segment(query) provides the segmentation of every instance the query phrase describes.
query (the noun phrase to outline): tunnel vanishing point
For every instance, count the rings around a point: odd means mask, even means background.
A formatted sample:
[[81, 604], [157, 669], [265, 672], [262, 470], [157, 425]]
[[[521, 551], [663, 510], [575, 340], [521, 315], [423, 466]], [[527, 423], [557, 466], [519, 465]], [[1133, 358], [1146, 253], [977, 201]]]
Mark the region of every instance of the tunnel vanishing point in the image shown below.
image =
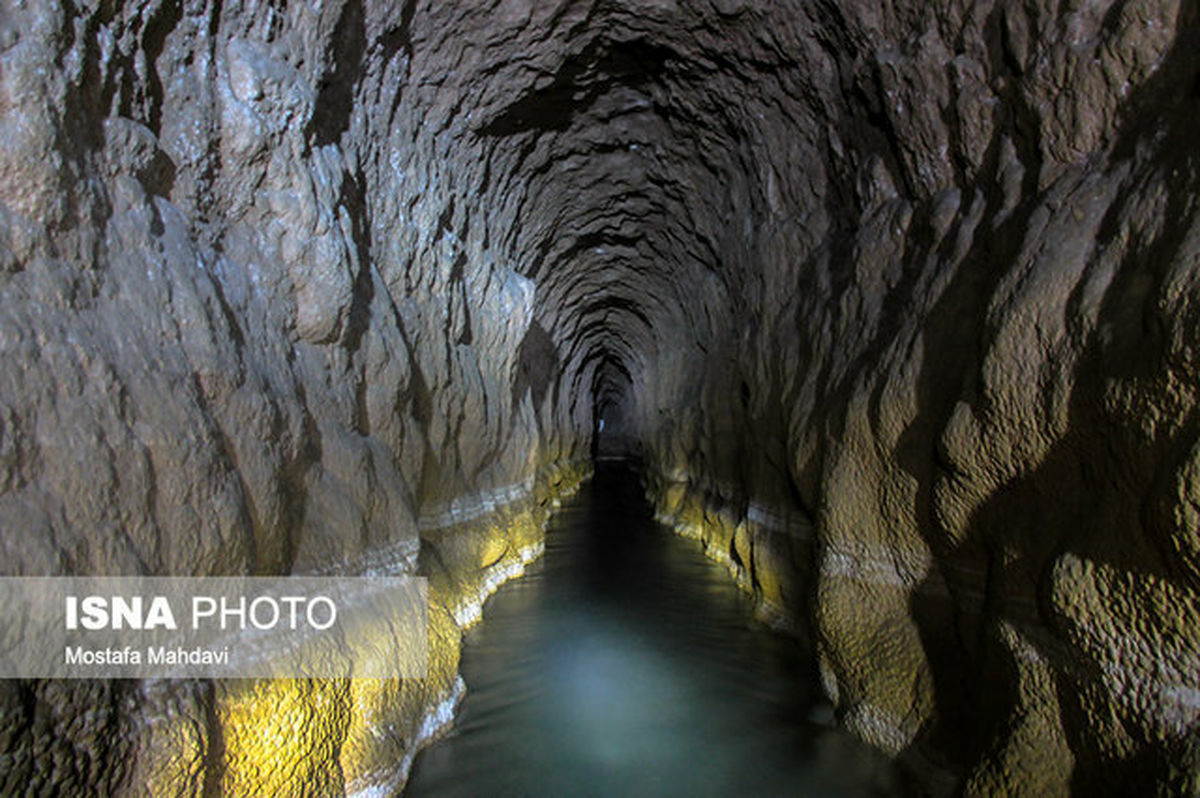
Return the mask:
[[951, 777], [965, 794], [1197, 794], [1200, 777], [1200, 6], [1193, 0], [491, 0], [66, 0], [6, 0], [0, 13], [0, 555], [4, 575], [418, 573], [430, 579], [428, 678], [388, 681], [11, 681], [0, 684], [0, 793], [188, 795], [374, 795], [401, 788], [416, 750], [447, 722], [463, 686], [457, 674], [460, 635], [488, 593], [539, 554], [547, 514], [590, 473], [594, 455], [635, 456], [658, 517], [703, 545], [756, 600], [762, 617], [810, 645], [840, 724], [890, 755]]

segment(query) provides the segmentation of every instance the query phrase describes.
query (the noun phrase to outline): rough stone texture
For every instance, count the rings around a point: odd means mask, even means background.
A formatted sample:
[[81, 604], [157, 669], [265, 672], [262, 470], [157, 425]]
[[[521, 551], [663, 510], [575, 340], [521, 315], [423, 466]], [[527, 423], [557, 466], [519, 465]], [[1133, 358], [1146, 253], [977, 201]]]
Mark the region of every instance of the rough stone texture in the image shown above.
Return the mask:
[[[588, 443], [537, 428], [538, 403], [518, 380], [519, 345], [533, 321], [535, 285], [516, 272], [513, 252], [484, 244], [509, 229], [465, 201], [472, 170], [438, 153], [448, 142], [430, 123], [444, 98], [411, 79], [413, 7], [387, 4], [129, 3], [35, 2], [5, 5], [1, 25], [0, 190], [3, 270], [0, 274], [0, 563], [7, 574], [403, 573], [420, 569], [433, 582], [433, 665], [428, 680], [393, 685], [270, 683], [253, 685], [9, 684], [0, 693], [0, 790], [257, 794], [274, 789], [312, 795], [401, 783], [415, 746], [442, 724], [457, 692], [458, 625], [471, 621], [484, 594], [537, 553], [549, 505], [581, 478]], [[447, 526], [457, 530], [455, 557], [438, 554]]]
[[[0, 559], [7, 573], [269, 573], [424, 569], [437, 588], [436, 674], [352, 700], [353, 686], [57, 684], [9, 686], [0, 695], [4, 787], [251, 791], [255, 778], [320, 793], [399, 783], [417, 740], [433, 731], [456, 693], [457, 630], [480, 595], [535, 554], [547, 506], [580, 478], [601, 419], [597, 453], [638, 452], [661, 516], [704, 543], [761, 602], [766, 616], [811, 638], [842, 721], [871, 742], [982, 793], [1110, 789], [1200, 791], [1200, 440], [1198, 426], [1200, 14], [1194, 2], [918, 2], [682, 0], [543, 2], [53, 2], [6, 3], [0, 16]], [[263, 705], [314, 726], [267, 775]], [[364, 751], [378, 724], [365, 704], [389, 713], [395, 733]]]

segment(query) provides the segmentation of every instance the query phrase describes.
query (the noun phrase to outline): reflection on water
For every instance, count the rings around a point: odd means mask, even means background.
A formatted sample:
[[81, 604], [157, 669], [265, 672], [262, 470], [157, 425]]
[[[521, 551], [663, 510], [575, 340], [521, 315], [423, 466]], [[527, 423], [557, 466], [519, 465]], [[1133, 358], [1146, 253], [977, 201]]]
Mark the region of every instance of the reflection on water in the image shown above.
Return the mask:
[[461, 667], [469, 690], [452, 734], [418, 756], [405, 796], [797, 796], [894, 794], [899, 791], [899, 773], [886, 759], [832, 725], [832, 713], [820, 693], [812, 664], [793, 641], [772, 634], [754, 622], [750, 601], [733, 586], [725, 571], [705, 558], [694, 545], [653, 522], [635, 478], [616, 464], [600, 463], [595, 478], [551, 521], [545, 555], [524, 577], [502, 588], [486, 605], [483, 622], [468, 634]]

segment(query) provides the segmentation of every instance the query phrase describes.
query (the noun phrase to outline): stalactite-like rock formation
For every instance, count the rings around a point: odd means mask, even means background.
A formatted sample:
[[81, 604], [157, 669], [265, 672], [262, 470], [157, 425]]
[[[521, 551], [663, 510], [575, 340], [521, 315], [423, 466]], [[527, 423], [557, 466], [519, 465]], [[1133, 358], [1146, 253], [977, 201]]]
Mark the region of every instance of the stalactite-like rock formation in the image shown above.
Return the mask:
[[661, 517], [704, 543], [760, 601], [766, 618], [810, 638], [842, 721], [875, 745], [955, 773], [970, 792], [1127, 786], [1197, 789], [1200, 646], [1200, 443], [1198, 424], [1200, 13], [1193, 2], [751, 3], [731, 0], [617, 2], [69, 2], [30, 1], [0, 11], [0, 544], [6, 574], [425, 573], [435, 592], [431, 679], [394, 685], [25, 683], [0, 690], [0, 787], [248, 793], [268, 784], [310, 794], [395, 785], [456, 694], [457, 625], [471, 621], [480, 596], [538, 552], [547, 510], [587, 472], [590, 453], [638, 453]]

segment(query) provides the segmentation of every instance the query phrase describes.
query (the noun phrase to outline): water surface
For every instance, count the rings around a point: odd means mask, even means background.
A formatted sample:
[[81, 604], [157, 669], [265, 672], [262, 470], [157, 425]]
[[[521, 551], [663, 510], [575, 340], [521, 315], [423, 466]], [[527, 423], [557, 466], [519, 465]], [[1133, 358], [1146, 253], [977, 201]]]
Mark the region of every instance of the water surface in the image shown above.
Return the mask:
[[599, 463], [595, 478], [554, 517], [547, 534], [545, 555], [521, 578], [504, 586], [485, 606], [482, 622], [468, 633], [461, 668], [469, 689], [451, 735], [418, 755], [405, 796], [439, 798], [487, 796], [824, 796], [897, 794], [903, 781], [893, 763], [831, 724], [832, 713], [817, 684], [813, 664], [793, 640], [772, 633], [754, 620], [750, 599], [737, 591], [725, 570], [705, 558], [695, 542], [680, 539], [652, 520], [636, 478], [619, 464]]

